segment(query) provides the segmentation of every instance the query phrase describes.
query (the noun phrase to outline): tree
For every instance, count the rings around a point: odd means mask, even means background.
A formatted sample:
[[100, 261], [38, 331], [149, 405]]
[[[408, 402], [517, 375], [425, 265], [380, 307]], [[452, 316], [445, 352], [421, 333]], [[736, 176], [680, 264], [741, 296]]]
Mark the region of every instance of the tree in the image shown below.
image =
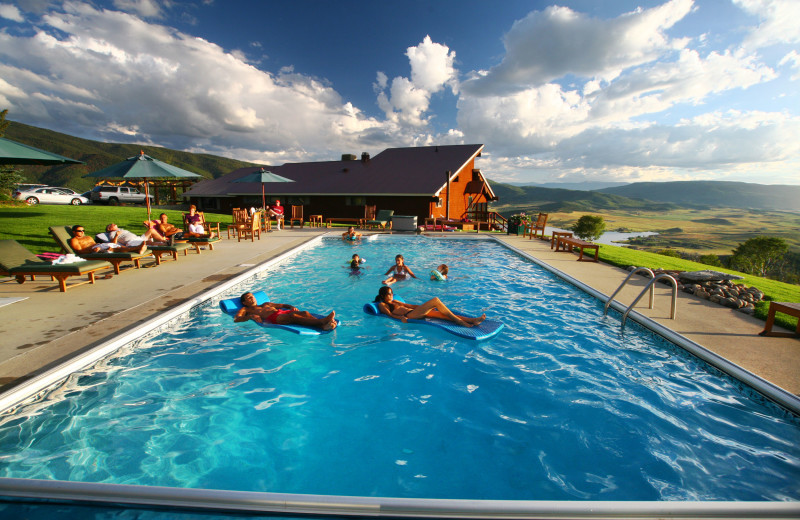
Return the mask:
[[771, 273], [778, 272], [783, 266], [788, 249], [788, 245], [783, 239], [775, 237], [758, 236], [739, 244], [733, 252], [730, 266], [743, 272], [764, 277]]
[[575, 235], [584, 240], [591, 241], [596, 239], [604, 233], [606, 225], [602, 217], [600, 216], [584, 215], [578, 219], [578, 220], [571, 228]]
[[699, 256], [698, 262], [706, 265], [718, 267], [722, 267], [722, 263], [720, 260], [719, 256], [712, 254], [707, 254]]
[[5, 130], [9, 125], [11, 123], [5, 120], [6, 116], [8, 113], [8, 109], [3, 109], [5, 110], [0, 111], [0, 136], [1, 138], [4, 134]]

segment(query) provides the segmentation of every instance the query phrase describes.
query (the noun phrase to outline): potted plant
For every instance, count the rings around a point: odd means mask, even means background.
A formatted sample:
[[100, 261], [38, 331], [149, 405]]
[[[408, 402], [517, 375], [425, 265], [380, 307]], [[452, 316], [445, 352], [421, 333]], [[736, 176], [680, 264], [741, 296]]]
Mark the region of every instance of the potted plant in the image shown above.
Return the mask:
[[520, 228], [524, 230], [526, 226], [530, 224], [530, 216], [522, 212], [517, 214], [511, 215], [508, 220], [508, 229], [507, 234], [511, 234], [513, 233], [518, 235]]

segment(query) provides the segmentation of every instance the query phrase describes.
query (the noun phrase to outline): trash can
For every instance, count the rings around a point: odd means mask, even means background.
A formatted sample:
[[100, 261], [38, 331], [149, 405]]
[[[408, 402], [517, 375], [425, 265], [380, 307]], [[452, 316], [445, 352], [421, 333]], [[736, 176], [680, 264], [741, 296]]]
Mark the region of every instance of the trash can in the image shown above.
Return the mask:
[[392, 230], [399, 231], [417, 231], [417, 216], [393, 215], [392, 218]]

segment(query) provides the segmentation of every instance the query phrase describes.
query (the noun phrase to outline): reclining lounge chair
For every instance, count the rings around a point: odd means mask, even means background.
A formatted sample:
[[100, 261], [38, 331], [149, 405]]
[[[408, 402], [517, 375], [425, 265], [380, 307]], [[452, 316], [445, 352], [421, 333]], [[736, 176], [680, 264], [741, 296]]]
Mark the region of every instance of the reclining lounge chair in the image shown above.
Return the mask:
[[[98, 260], [90, 260], [67, 264], [61, 264], [55, 265], [36, 256], [15, 240], [0, 240], [0, 274], [14, 276], [19, 284], [24, 283], [26, 276], [30, 276], [33, 282], [36, 275], [48, 275], [53, 280], [57, 280], [61, 292], [66, 292], [66, 289], [89, 283], [94, 284], [96, 271], [114, 267], [109, 262]], [[67, 286], [66, 281], [68, 277], [87, 275], [87, 280]]]
[[374, 227], [379, 227], [386, 230], [387, 224], [390, 229], [392, 226], [392, 217], [394, 213], [394, 210], [378, 210], [376, 216], [374, 220], [368, 220], [365, 222], [365, 226], [371, 229], [374, 225]]
[[[114, 268], [115, 274], [120, 274], [120, 264], [123, 262], [133, 262], [137, 269], [141, 267], [141, 260], [155, 255], [152, 251], [148, 249], [141, 254], [133, 252], [112, 252], [81, 254], [77, 256], [91, 260], [104, 260], [111, 263]], [[51, 226], [49, 229], [50, 233], [63, 252], [67, 254], [77, 254], [68, 243], [72, 237], [71, 228], [68, 226]], [[155, 256], [156, 265], [160, 265], [160, 255]]]

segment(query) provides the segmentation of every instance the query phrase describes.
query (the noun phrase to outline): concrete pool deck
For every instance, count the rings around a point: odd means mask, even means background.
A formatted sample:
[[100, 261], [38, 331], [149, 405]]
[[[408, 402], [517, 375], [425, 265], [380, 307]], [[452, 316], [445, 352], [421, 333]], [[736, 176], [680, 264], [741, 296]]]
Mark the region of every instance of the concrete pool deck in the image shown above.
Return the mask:
[[[233, 278], [329, 230], [322, 228], [300, 228], [269, 232], [254, 242], [223, 239], [212, 251], [192, 252], [176, 261], [166, 261], [156, 268], [148, 260], [140, 270], [131, 269], [108, 279], [98, 279], [95, 286], [85, 285], [61, 293], [54, 282], [27, 282], [21, 285], [8, 278], [0, 278], [0, 305], [8, 298], [26, 298], [0, 307], [0, 391], [5, 391], [102, 343], [217, 285]], [[684, 293], [679, 293], [676, 320], [669, 319], [671, 288], [657, 283], [654, 309], [647, 309], [647, 298], [642, 298], [636, 308], [638, 312], [747, 370], [795, 395], [800, 394], [800, 339], [757, 336], [765, 324], [760, 320]], [[510, 235], [494, 235], [499, 239], [606, 295], [612, 294], [627, 275], [627, 271], [601, 263], [577, 262], [574, 254], [551, 251], [549, 242]], [[627, 306], [639, 293], [647, 281], [636, 275], [616, 299]]]

